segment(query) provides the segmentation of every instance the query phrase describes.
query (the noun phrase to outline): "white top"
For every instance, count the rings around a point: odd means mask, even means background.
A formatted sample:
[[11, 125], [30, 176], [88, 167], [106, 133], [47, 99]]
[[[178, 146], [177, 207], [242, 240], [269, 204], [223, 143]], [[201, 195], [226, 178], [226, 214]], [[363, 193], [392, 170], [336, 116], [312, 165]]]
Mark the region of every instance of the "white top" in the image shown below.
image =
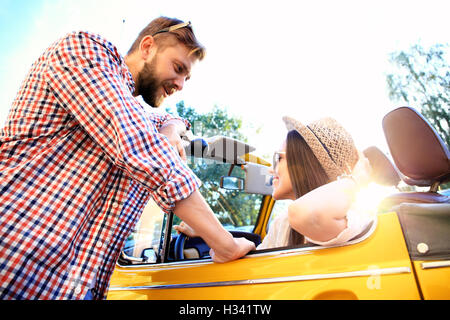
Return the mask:
[[[372, 213], [366, 211], [360, 212], [354, 204], [347, 213], [347, 227], [343, 230], [334, 238], [325, 242], [318, 241], [305, 237], [306, 241], [312, 243], [325, 246], [340, 244], [348, 241], [354, 238], [363, 231], [365, 230], [369, 223], [373, 221], [375, 217]], [[288, 244], [290, 227], [289, 225], [287, 212], [283, 212], [276, 217], [272, 223], [266, 236], [257, 248], [258, 249], [263, 249], [287, 246]]]

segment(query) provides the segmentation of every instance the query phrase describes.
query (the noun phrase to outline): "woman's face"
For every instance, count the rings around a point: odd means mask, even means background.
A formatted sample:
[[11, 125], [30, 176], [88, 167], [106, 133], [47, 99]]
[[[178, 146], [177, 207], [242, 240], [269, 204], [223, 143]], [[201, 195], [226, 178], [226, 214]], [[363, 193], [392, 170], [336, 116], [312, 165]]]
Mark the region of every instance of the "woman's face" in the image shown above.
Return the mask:
[[281, 148], [277, 151], [281, 153], [278, 154], [279, 162], [272, 164], [276, 167], [271, 168], [270, 172], [273, 176], [273, 190], [272, 197], [276, 200], [290, 199], [295, 200], [295, 195], [292, 186], [291, 180], [289, 174], [287, 165], [286, 152], [286, 141], [284, 141], [281, 146]]

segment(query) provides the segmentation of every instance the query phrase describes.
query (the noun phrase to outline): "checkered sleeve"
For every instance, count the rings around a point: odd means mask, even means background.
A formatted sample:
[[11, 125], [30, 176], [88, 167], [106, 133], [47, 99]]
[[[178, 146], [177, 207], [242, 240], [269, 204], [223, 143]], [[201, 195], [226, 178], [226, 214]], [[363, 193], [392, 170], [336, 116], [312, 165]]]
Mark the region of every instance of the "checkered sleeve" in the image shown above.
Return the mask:
[[152, 115], [133, 97], [124, 75], [128, 71], [118, 57], [115, 47], [107, 45], [88, 33], [79, 32], [71, 34], [62, 40], [54, 49], [53, 59], [49, 62], [45, 75], [47, 82], [59, 104], [69, 112], [88, 134], [102, 149], [107, 157], [118, 167], [126, 171], [129, 176], [145, 186], [159, 206], [166, 212], [171, 211], [176, 202], [187, 197], [200, 186], [200, 181], [181, 159], [166, 137], [158, 132], [159, 127], [171, 117]]

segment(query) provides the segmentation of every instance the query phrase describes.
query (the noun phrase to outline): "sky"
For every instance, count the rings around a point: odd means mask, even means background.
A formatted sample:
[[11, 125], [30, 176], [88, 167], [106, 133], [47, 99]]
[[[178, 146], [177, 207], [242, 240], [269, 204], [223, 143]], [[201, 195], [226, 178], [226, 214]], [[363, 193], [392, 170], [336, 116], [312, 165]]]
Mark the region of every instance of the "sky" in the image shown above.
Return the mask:
[[86, 30], [100, 34], [117, 46], [124, 56], [138, 34], [152, 19], [162, 15], [191, 21], [198, 39], [207, 49], [207, 57], [193, 67], [191, 79], [185, 85], [184, 90], [168, 98], [161, 108], [172, 107], [181, 100], [201, 113], [209, 111], [215, 106], [225, 108], [230, 115], [242, 118], [249, 143], [257, 148], [256, 154], [267, 155], [279, 147], [286, 134], [281, 117], [288, 114], [305, 124], [326, 116], [334, 117], [351, 133], [358, 148], [362, 149], [374, 145], [388, 153], [381, 125], [382, 118], [389, 111], [402, 105], [388, 100], [386, 75], [391, 69], [388, 60], [390, 52], [405, 50], [418, 43], [426, 47], [438, 43], [450, 43], [450, 20], [448, 16], [450, 0], [417, 1], [413, 0], [342, 1], [322, 0], [311, 1], [265, 0], [192, 1], [110, 0], [0, 0], [0, 127], [4, 123], [13, 99], [31, 65], [50, 44], [67, 33], [76, 30]]

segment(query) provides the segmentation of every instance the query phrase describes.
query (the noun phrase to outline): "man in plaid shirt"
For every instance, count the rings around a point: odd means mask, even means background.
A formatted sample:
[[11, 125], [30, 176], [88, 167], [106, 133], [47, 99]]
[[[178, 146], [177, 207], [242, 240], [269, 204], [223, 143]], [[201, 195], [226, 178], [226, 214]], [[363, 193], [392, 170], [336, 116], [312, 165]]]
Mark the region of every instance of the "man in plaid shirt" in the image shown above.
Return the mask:
[[85, 32], [73, 32], [56, 42], [33, 64], [20, 89], [11, 109], [6, 123], [0, 134], [0, 299], [83, 299], [88, 293], [95, 299], [105, 299], [111, 275], [124, 241], [134, 226], [150, 197], [166, 212], [173, 212], [197, 231], [211, 248], [211, 255], [214, 261], [223, 262], [239, 258], [254, 248], [254, 244], [243, 238], [235, 239], [223, 228], [199, 192], [200, 182], [183, 161], [185, 157], [179, 134], [191, 126], [187, 121], [167, 115], [163, 116], [152, 113], [139, 103], [136, 97], [140, 95], [151, 106], [158, 107], [166, 96], [182, 89], [185, 81], [189, 78], [192, 65], [204, 57], [204, 49], [197, 41], [189, 24], [176, 19], [161, 17], [152, 21], [140, 34], [124, 59], [115, 47], [100, 36]]

